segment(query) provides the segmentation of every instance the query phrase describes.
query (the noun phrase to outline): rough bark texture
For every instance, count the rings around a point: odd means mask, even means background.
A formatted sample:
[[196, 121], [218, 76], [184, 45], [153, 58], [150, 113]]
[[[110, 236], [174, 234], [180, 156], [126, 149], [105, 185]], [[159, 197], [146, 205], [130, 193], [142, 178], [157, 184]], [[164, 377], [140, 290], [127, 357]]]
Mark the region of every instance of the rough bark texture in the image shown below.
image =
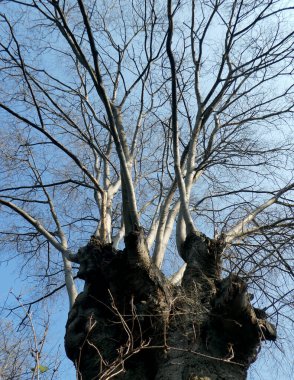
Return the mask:
[[276, 334], [274, 326], [267, 321], [263, 312], [251, 306], [246, 283], [243, 279], [233, 274], [225, 279], [220, 278], [222, 245], [201, 234], [192, 233], [187, 238], [182, 248], [181, 254], [187, 265], [181, 287], [173, 287], [149, 259], [143, 232], [139, 229], [125, 237], [126, 248], [122, 251], [117, 251], [109, 244], [104, 244], [93, 236], [87, 246], [80, 249], [78, 254], [80, 265], [78, 276], [86, 281], [84, 291], [79, 295], [69, 315], [66, 328], [65, 345], [68, 357], [75, 363], [80, 380], [117, 378], [115, 379], [198, 380], [233, 380], [245, 379], [248, 367], [256, 358], [262, 339], [275, 340]]

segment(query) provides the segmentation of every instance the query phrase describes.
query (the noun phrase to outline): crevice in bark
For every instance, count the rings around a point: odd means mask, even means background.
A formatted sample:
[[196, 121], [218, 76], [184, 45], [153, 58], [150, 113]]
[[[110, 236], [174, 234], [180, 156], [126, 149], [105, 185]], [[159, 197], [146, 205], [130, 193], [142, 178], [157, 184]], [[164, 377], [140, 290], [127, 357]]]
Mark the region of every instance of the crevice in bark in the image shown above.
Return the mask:
[[247, 284], [243, 279], [235, 275], [232, 275], [218, 282], [217, 291], [210, 317], [207, 336], [207, 347], [213, 346], [213, 351], [226, 358], [241, 363], [246, 367], [256, 360], [262, 340], [276, 340], [276, 330], [274, 326], [266, 320], [266, 316], [258, 309], [253, 307], [250, 302], [250, 296], [247, 292]]
[[78, 251], [79, 271], [77, 275], [85, 281], [84, 291], [79, 295], [69, 314], [66, 330], [65, 343], [67, 355], [76, 365], [80, 380], [117, 378], [137, 380], [192, 379], [245, 379], [248, 366], [255, 360], [262, 340], [276, 340], [275, 327], [267, 321], [264, 313], [251, 305], [246, 282], [241, 278], [233, 274], [226, 278], [221, 278], [221, 263], [222, 243], [195, 232], [188, 235], [180, 252], [187, 265], [181, 286], [173, 286], [150, 260], [147, 247], [142, 229], [138, 228], [125, 237], [125, 250], [116, 251], [111, 244], [104, 244], [96, 237], [92, 237], [89, 243]]

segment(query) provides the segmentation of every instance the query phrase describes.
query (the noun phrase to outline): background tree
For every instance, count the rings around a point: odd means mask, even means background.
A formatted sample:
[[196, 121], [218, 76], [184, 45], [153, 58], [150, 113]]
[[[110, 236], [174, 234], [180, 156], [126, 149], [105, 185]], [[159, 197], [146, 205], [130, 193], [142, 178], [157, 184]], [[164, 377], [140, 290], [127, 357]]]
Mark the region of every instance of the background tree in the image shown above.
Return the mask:
[[[18, 311], [14, 311], [14, 319], [11, 314], [5, 317], [4, 308], [1, 310], [0, 331], [1, 342], [0, 351], [0, 380], [38, 380], [40, 379], [47, 380], [56, 378], [60, 364], [59, 353], [57, 349], [55, 358], [46, 351], [46, 341], [49, 324], [49, 319], [41, 321], [32, 314], [31, 311], [22, 305], [20, 296], [13, 295], [22, 312]], [[23, 318], [23, 312], [26, 317]]]
[[[66, 336], [66, 352], [76, 365], [80, 379], [107, 379], [117, 376], [126, 378], [189, 379], [202, 377], [234, 379], [245, 379], [247, 369], [255, 359], [262, 340], [276, 340], [275, 322], [282, 317], [291, 318], [291, 294], [293, 275], [293, 146], [291, 117], [293, 113], [293, 33], [289, 25], [291, 6], [285, 1], [141, 1], [19, 1], [2, 1], [0, 53], [1, 97], [1, 212], [5, 217], [0, 240], [8, 255], [17, 252], [26, 267], [44, 280], [38, 290], [40, 298], [65, 285], [69, 296], [70, 310]], [[85, 281], [84, 291], [77, 297], [74, 264], [79, 266], [77, 276]]]

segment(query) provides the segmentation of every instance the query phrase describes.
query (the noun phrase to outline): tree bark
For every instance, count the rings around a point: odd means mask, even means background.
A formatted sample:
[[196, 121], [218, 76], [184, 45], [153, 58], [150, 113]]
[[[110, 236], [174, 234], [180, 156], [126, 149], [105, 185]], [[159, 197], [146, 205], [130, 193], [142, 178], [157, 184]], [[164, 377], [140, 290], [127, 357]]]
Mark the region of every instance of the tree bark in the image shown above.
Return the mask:
[[265, 313], [255, 308], [251, 304], [245, 280], [233, 274], [226, 278], [221, 278], [221, 262], [222, 244], [199, 233], [190, 233], [181, 249], [181, 254], [187, 265], [181, 286], [173, 286], [149, 259], [147, 247], [142, 230], [139, 228], [125, 237], [125, 250], [116, 251], [111, 244], [104, 244], [96, 237], [92, 237], [87, 246], [80, 249], [78, 255], [80, 266], [78, 276], [85, 281], [84, 291], [79, 295], [69, 314], [66, 327], [65, 346], [68, 357], [74, 362], [80, 380], [101, 379], [123, 379], [188, 380], [245, 379], [250, 364], [255, 360], [263, 340], [276, 340], [276, 328], [267, 321]]

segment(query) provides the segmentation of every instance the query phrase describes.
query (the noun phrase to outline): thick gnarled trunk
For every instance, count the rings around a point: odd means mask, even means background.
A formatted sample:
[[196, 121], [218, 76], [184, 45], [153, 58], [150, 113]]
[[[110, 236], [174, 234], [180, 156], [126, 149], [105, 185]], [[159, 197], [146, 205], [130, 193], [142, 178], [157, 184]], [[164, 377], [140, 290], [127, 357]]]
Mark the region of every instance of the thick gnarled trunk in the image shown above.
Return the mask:
[[251, 306], [245, 281], [233, 274], [222, 280], [220, 276], [222, 245], [201, 234], [191, 233], [183, 245], [181, 254], [187, 265], [181, 287], [175, 287], [167, 280], [148, 258], [148, 253], [142, 230], [130, 233], [125, 239], [126, 248], [122, 251], [117, 251], [109, 244], [104, 244], [97, 238], [93, 237], [87, 246], [79, 250], [78, 257], [80, 264], [78, 276], [86, 281], [84, 290], [78, 297], [69, 315], [66, 328], [65, 345], [68, 357], [74, 362], [78, 372], [78, 377], [82, 380], [120, 378], [125, 379], [188, 380], [245, 379], [248, 367], [255, 360], [262, 340], [274, 340], [276, 336], [275, 328], [266, 319], [261, 310], [256, 309]]

